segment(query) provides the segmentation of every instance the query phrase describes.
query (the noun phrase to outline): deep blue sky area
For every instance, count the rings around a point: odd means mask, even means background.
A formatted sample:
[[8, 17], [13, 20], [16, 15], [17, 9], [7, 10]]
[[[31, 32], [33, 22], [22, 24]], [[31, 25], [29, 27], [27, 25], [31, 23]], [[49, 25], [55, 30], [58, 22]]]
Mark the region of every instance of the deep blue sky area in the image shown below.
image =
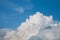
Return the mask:
[[15, 29], [23, 22], [28, 18], [29, 18], [30, 15], [34, 15], [37, 11], [38, 13], [38, 11], [43, 13], [43, 14], [48, 16], [51, 15], [53, 16], [54, 20], [60, 21], [60, 0], [0, 0], [0, 29], [3, 28], [8, 28]]

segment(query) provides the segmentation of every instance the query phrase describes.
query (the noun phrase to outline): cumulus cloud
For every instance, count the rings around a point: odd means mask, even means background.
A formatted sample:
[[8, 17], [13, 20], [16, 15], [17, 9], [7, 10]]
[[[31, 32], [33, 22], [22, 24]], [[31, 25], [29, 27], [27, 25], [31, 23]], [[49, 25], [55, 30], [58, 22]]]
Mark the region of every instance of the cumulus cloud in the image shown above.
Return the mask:
[[0, 29], [0, 40], [4, 40], [4, 35], [5, 37], [6, 33], [10, 31], [9, 29]]
[[22, 23], [21, 24], [17, 29], [18, 30], [11, 30], [7, 31], [3, 37], [1, 36], [0, 39], [2, 37], [2, 39], [0, 40], [60, 40], [60, 30], [59, 32], [60, 28], [60, 23], [55, 23], [52, 16], [46, 16], [39, 12], [38, 11], [35, 15], [29, 16], [29, 19], [26, 19], [26, 21]]

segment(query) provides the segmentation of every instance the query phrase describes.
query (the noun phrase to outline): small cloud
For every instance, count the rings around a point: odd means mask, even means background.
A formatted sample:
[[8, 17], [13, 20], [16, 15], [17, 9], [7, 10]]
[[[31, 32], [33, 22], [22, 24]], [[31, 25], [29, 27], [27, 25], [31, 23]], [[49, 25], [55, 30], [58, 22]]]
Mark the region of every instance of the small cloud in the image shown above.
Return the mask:
[[18, 7], [20, 8], [16, 8], [16, 11], [20, 13], [24, 13], [25, 9], [22, 7]]

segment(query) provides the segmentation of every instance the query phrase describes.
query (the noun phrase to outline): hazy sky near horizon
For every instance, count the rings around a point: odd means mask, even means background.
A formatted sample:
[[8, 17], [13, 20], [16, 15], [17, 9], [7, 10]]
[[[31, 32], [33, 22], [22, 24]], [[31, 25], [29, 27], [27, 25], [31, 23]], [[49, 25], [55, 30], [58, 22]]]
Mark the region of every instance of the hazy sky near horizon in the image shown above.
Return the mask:
[[54, 20], [56, 20], [60, 21], [60, 0], [0, 0], [0, 29], [4, 28], [8, 28], [15, 29], [23, 22], [28, 18], [30, 17], [28, 16], [35, 14], [36, 12], [40, 12], [43, 13], [43, 14], [48, 16], [51, 15], [53, 16]]

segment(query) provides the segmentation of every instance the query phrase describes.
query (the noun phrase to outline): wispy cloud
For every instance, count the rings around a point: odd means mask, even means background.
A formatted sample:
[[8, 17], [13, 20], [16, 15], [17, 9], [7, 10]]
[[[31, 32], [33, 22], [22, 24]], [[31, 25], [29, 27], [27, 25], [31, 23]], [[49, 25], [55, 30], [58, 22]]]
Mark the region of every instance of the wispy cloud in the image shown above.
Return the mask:
[[[5, 39], [4, 40], [60, 40], [60, 31], [59, 31], [60, 30], [60, 22], [59, 23], [54, 23], [54, 20], [53, 20], [52, 16], [45, 16], [45, 15], [43, 15], [42, 13], [38, 12], [35, 15], [29, 17], [29, 19], [26, 20], [26, 22], [24, 22], [17, 28], [17, 30], [9, 30], [5, 33], [5, 36], [3, 36], [3, 37], [2, 36], [0, 37], [1, 38], [1, 40]], [[50, 29], [45, 27], [51, 27]], [[1, 30], [2, 31], [2, 30]], [[2, 33], [2, 32], [1, 33]], [[2, 37], [2, 38], [1, 37]]]
[[17, 8], [14, 10], [20, 13], [24, 13], [25, 9], [22, 7], [18, 7], [20, 8]]
[[15, 8], [14, 9], [15, 11], [19, 13], [23, 13], [28, 10], [32, 10], [33, 6], [33, 5], [30, 0], [22, 0], [22, 4], [21, 2], [20, 5], [19, 5]]
[[[24, 11], [29, 10], [31, 10], [33, 7], [33, 5], [30, 0], [20, 0], [22, 1], [17, 0], [11, 1], [13, 0], [5, 0], [7, 1], [3, 0], [0, 2], [0, 4], [1, 4], [6, 8], [12, 10], [10, 11], [14, 11], [20, 13], [24, 13]], [[15, 4], [15, 2], [16, 2], [16, 3]]]

